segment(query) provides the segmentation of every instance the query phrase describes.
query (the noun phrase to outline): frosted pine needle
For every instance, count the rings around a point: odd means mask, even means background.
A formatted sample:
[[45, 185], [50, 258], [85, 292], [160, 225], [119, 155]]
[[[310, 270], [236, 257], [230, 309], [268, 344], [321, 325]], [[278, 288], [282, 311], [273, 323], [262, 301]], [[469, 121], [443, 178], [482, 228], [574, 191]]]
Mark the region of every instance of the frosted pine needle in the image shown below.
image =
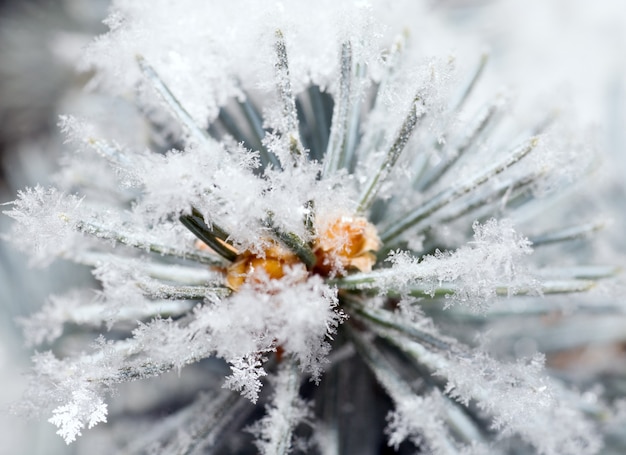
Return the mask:
[[[61, 124], [79, 153], [66, 160], [56, 188], [27, 188], [5, 213], [16, 220], [8, 237], [40, 266], [61, 258], [89, 266], [102, 286], [95, 292], [73, 290], [50, 298], [40, 312], [21, 322], [30, 345], [51, 344], [49, 351], [35, 355], [33, 373], [21, 410], [46, 416], [68, 444], [94, 425], [108, 420], [115, 435], [117, 415], [107, 416], [109, 396], [124, 392], [124, 383], [177, 373], [200, 378], [197, 390], [183, 398], [157, 396], [110, 441], [110, 453], [323, 453], [376, 453], [384, 443], [402, 453], [409, 448], [425, 454], [488, 453], [594, 454], [600, 450], [606, 419], [613, 413], [609, 397], [592, 402], [564, 377], [551, 377], [541, 354], [530, 352], [520, 358], [489, 353], [487, 341], [475, 341], [481, 327], [499, 318], [537, 318], [560, 308], [552, 298], [568, 294], [575, 309], [594, 306], [579, 296], [616, 273], [614, 267], [581, 262], [572, 267], [534, 250], [576, 241], [590, 242], [602, 224], [593, 220], [535, 229], [549, 196], [564, 190], [566, 177], [585, 174], [585, 157], [564, 140], [565, 154], [533, 126], [500, 132], [503, 100], [474, 100], [488, 57], [476, 54], [477, 69], [456, 71], [449, 60], [417, 60], [410, 35], [385, 41], [384, 34], [371, 33], [377, 8], [355, 8], [349, 24], [339, 25], [344, 8], [328, 4], [338, 22], [306, 36], [289, 22], [303, 12], [289, 3], [276, 18], [250, 8], [250, 19], [227, 7], [174, 6], [166, 2], [126, 4], [119, 0], [108, 22], [111, 32], [92, 44], [86, 61], [99, 70], [100, 82], [119, 92], [137, 88], [136, 102], [151, 132], [146, 148], [137, 149], [135, 140], [109, 136], [90, 122], [64, 116]], [[88, 349], [67, 347], [80, 329], [97, 341]], [[103, 170], [95, 180], [78, 178], [85, 158]], [[221, 35], [210, 28], [232, 16], [235, 28]], [[308, 66], [310, 41], [318, 44], [321, 63]], [[163, 135], [164, 124], [181, 135]], [[253, 41], [263, 58], [253, 57]], [[618, 305], [604, 311], [620, 313]]]

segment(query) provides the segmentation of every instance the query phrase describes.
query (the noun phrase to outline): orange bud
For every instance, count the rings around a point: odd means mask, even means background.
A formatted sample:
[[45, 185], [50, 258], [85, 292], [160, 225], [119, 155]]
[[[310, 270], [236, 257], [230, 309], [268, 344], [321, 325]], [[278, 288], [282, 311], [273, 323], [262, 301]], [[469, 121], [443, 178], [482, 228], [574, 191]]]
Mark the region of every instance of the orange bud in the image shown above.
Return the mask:
[[317, 258], [316, 272], [325, 275], [332, 273], [341, 273], [349, 269], [356, 269], [362, 271], [371, 271], [376, 259], [373, 253], [380, 248], [380, 242], [375, 227], [363, 217], [357, 217], [343, 216], [318, 229], [318, 236], [314, 250]]
[[245, 282], [260, 283], [263, 277], [274, 279], [279, 279], [283, 277], [286, 272], [285, 268], [299, 263], [297, 256], [278, 245], [272, 245], [259, 255], [247, 251], [240, 255], [238, 259], [227, 268], [226, 277], [227, 284], [232, 290], [237, 291]]

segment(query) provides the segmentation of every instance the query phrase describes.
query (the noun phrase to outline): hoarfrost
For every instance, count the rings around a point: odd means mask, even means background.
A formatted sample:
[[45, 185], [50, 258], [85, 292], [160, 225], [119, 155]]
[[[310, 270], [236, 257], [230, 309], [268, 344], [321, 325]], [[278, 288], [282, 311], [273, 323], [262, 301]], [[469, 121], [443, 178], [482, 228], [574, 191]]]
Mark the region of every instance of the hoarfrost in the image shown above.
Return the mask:
[[63, 194], [54, 188], [44, 189], [41, 185], [18, 192], [18, 199], [12, 203], [14, 207], [10, 210], [2, 212], [18, 221], [13, 226], [7, 237], [21, 250], [28, 252], [31, 256], [31, 264], [41, 266], [47, 266], [56, 258], [71, 250], [76, 242], [77, 234], [72, 231], [78, 215], [82, 213], [82, 199], [76, 196]]
[[437, 252], [433, 255], [426, 256], [419, 261], [404, 253], [392, 253], [388, 259], [392, 264], [393, 275], [389, 274], [384, 277], [383, 286], [399, 286], [408, 293], [414, 285], [419, 285], [424, 292], [433, 294], [440, 288], [446, 289], [446, 285], [453, 284], [455, 291], [451, 298], [451, 303], [457, 303], [468, 306], [475, 310], [484, 310], [497, 294], [499, 289], [504, 288], [508, 295], [513, 295], [522, 290], [538, 292], [538, 283], [531, 274], [523, 259], [532, 252], [529, 241], [514, 230], [510, 220], [499, 221], [492, 219], [482, 225], [474, 223], [474, 240], [453, 252]]
[[247, 398], [253, 402], [256, 402], [262, 385], [259, 379], [267, 375], [266, 371], [262, 368], [262, 364], [257, 355], [250, 355], [232, 361], [230, 366], [231, 370], [231, 375], [227, 376], [225, 380], [224, 387], [240, 392]]
[[106, 422], [107, 406], [100, 397], [88, 390], [79, 390], [72, 393], [72, 401], [53, 410], [53, 416], [48, 421], [60, 429], [56, 432], [69, 444], [74, 441], [76, 437], [81, 435], [81, 431], [86, 425], [89, 429], [101, 422]]
[[290, 452], [292, 445], [292, 431], [300, 423], [308, 419], [311, 413], [309, 405], [298, 395], [300, 383], [299, 375], [291, 363], [281, 368], [273, 378], [274, 392], [271, 403], [266, 410], [266, 415], [261, 419], [253, 424], [249, 429], [257, 438], [255, 442], [260, 452], [264, 455], [285, 455]]
[[446, 393], [467, 405], [471, 399], [476, 400], [478, 407], [493, 416], [493, 428], [497, 430], [504, 436], [517, 434], [536, 447], [539, 452], [546, 455], [595, 453], [601, 445], [591, 425], [583, 419], [581, 413], [569, 402], [559, 395], [554, 383], [544, 375], [543, 365], [544, 361], [543, 356], [537, 355], [529, 359], [521, 359], [514, 363], [506, 364], [498, 362], [484, 353], [479, 352], [472, 356], [459, 359], [437, 373], [448, 379]]
[[389, 444], [397, 450], [401, 442], [405, 440], [411, 440], [417, 447], [426, 445], [434, 455], [440, 455], [457, 453], [457, 449], [452, 443], [445, 424], [442, 396], [436, 393], [425, 396], [410, 395], [395, 401], [395, 410], [387, 415], [388, 425], [386, 431], [389, 436]]

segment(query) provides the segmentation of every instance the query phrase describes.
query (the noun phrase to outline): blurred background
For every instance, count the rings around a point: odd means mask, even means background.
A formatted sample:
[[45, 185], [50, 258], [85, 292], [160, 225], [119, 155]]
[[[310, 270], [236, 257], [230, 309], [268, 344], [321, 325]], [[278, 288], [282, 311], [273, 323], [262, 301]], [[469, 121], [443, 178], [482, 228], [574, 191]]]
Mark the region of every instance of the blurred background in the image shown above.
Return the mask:
[[[434, 16], [445, 24], [454, 40], [471, 39], [484, 45], [491, 55], [489, 75], [480, 90], [493, 90], [506, 82], [517, 101], [515, 114], [521, 117], [555, 107], [577, 117], [578, 124], [587, 125], [596, 138], [607, 165], [601, 168], [592, 193], [584, 202], [613, 217], [614, 227], [607, 233], [606, 256], [621, 262], [626, 250], [626, 202], [626, 9], [622, 0], [525, 0], [441, 0], [427, 2]], [[90, 76], [74, 69], [83, 47], [95, 36], [107, 30], [101, 21], [106, 16], [108, 5], [106, 0], [5, 0], [0, 2], [0, 203], [11, 201], [20, 188], [38, 183], [49, 184], [63, 147], [63, 139], [57, 131], [58, 114], [80, 114], [99, 107], [98, 95], [84, 90]], [[57, 261], [47, 270], [30, 270], [25, 259], [5, 242], [0, 242], [0, 448], [0, 454], [62, 454], [83, 453], [80, 443], [67, 447], [55, 433], [55, 428], [46, 422], [26, 422], [7, 413], [11, 402], [20, 398], [22, 372], [28, 370], [30, 352], [25, 348], [15, 318], [28, 315], [41, 306], [49, 294], [90, 279], [88, 272]], [[6, 232], [9, 219], [0, 215], [0, 232]]]
[[[11, 1], [5, 0], [0, 3], [0, 203], [13, 200], [18, 189], [38, 183], [48, 185], [61, 151], [63, 140], [57, 130], [58, 115], [68, 110], [80, 110], [83, 88], [90, 75], [78, 73], [74, 68], [82, 48], [96, 35], [107, 30], [101, 21], [106, 15], [108, 2], [97, 0], [19, 0]], [[48, 455], [76, 453], [76, 448], [67, 445], [55, 434], [54, 427], [45, 421], [27, 421], [10, 414], [8, 407], [21, 396], [24, 372], [28, 371], [31, 352], [25, 348], [20, 330], [14, 319], [28, 315], [41, 306], [50, 293], [60, 292], [64, 288], [90, 279], [89, 272], [58, 261], [46, 270], [29, 268], [25, 257], [15, 250], [6, 242], [0, 240], [0, 439], [0, 454]], [[0, 232], [6, 232], [9, 221], [7, 216], [0, 216]]]

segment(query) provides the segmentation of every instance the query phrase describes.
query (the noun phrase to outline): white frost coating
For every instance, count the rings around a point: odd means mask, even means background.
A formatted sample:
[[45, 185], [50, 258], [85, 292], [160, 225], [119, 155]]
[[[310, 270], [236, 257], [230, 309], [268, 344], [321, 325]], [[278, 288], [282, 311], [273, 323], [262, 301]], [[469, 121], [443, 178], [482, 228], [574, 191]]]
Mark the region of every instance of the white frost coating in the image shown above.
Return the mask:
[[53, 410], [53, 416], [48, 421], [59, 428], [57, 432], [65, 441], [68, 444], [74, 441], [76, 437], [81, 435], [81, 431], [85, 426], [91, 428], [100, 422], [106, 422], [107, 410], [107, 406], [100, 397], [88, 390], [80, 390], [73, 392], [71, 402]]
[[100, 238], [107, 242], [99, 247], [113, 246], [122, 236], [125, 244], [143, 248], [147, 251], [150, 243], [169, 246], [183, 256], [186, 249], [185, 244], [189, 238], [193, 237], [181, 224], [165, 221], [148, 229], [142, 222], [129, 227], [129, 215], [119, 211], [116, 207], [89, 206], [84, 199], [74, 195], [68, 195], [54, 188], [45, 189], [41, 185], [18, 192], [18, 199], [11, 203], [13, 209], [3, 212], [17, 221], [12, 227], [7, 236], [18, 248], [30, 254], [32, 265], [46, 266], [59, 257], [75, 258], [91, 246], [89, 241], [77, 231], [82, 231], [91, 238]]
[[521, 360], [511, 364], [503, 364], [482, 353], [478, 353], [470, 358], [461, 358], [449, 364], [445, 371], [438, 372], [449, 380], [446, 391], [451, 396], [466, 403], [471, 399], [475, 399], [479, 407], [494, 417], [493, 426], [504, 435], [517, 434], [536, 447], [539, 453], [547, 455], [592, 453], [600, 448], [601, 442], [588, 422], [582, 419], [580, 412], [561, 399], [557, 399], [554, 386], [548, 378], [543, 376], [543, 357], [539, 355], [527, 360]]
[[[262, 262], [274, 237], [295, 240], [290, 246], [302, 258], [316, 253], [325, 231], [318, 222], [352, 215], [364, 185], [379, 172], [384, 179], [376, 196], [390, 201], [388, 213], [371, 214], [383, 225], [385, 216], [402, 219], [404, 209], [418, 207], [430, 196], [415, 190], [414, 179], [428, 160], [444, 159], [456, 144], [458, 120], [449, 110], [453, 60], [441, 52], [433, 60], [420, 43], [446, 41], [420, 23], [431, 19], [409, 0], [319, 1], [314, 7], [325, 14], [312, 14], [312, 6], [296, 0], [270, 1], [237, 0], [219, 6], [194, 0], [113, 0], [110, 32], [91, 45], [84, 65], [98, 70], [96, 81], [129, 99], [139, 86], [139, 105], [151, 120], [167, 117], [152, 85], [161, 78], [182, 106], [196, 121], [172, 127], [199, 132], [217, 117], [218, 109], [228, 103], [228, 111], [208, 130], [217, 140], [189, 142], [179, 150], [150, 149], [130, 139], [118, 147], [110, 130], [105, 133], [69, 116], [61, 120], [64, 132], [101, 157], [89, 166], [78, 159], [58, 181], [73, 191], [79, 188], [84, 199], [37, 187], [22, 193], [9, 213], [21, 223], [11, 235], [42, 264], [57, 255], [93, 266], [103, 288], [96, 299], [79, 296], [53, 300], [24, 325], [30, 342], [53, 341], [65, 322], [90, 325], [125, 317], [156, 317], [138, 325], [127, 340], [108, 343], [99, 339], [94, 353], [58, 360], [50, 354], [36, 355], [29, 406], [49, 415], [68, 444], [84, 429], [106, 419], [105, 394], [118, 383], [156, 376], [211, 357], [223, 358], [232, 368], [223, 385], [254, 402], [260, 397], [262, 379], [276, 367], [275, 394], [264, 418], [253, 428], [261, 453], [283, 455], [291, 449], [293, 429], [308, 418], [307, 406], [297, 395], [302, 372], [319, 381], [330, 351], [329, 339], [351, 311], [364, 321], [356, 327], [366, 341], [386, 327], [391, 342], [404, 349], [404, 335], [428, 345], [415, 360], [448, 379], [447, 393], [465, 406], [471, 401], [493, 418], [498, 435], [479, 431], [462, 411], [441, 393], [418, 394], [394, 373], [393, 361], [374, 372], [397, 406], [389, 416], [388, 434], [394, 447], [407, 439], [436, 454], [480, 453], [482, 437], [519, 436], [545, 455], [596, 452], [595, 429], [541, 376], [540, 359], [502, 365], [484, 354], [467, 352], [410, 306], [406, 294], [457, 292], [448, 301], [482, 311], [498, 293], [538, 292], [539, 287], [525, 264], [531, 244], [506, 220], [474, 224], [474, 239], [466, 244], [469, 225], [461, 218], [457, 237], [448, 236], [450, 250], [419, 258], [397, 251], [367, 274], [336, 266], [330, 273], [312, 265], [284, 266], [282, 278], [270, 278], [257, 271], [236, 290], [221, 287], [231, 270], [216, 254], [200, 251], [192, 234], [179, 222], [179, 216], [197, 208], [207, 225], [223, 227], [241, 259], [253, 254], [250, 267]], [[418, 222], [425, 236], [408, 243], [418, 250], [429, 247], [445, 229], [455, 228], [452, 215], [527, 173], [540, 177], [572, 158], [568, 146], [563, 153], [505, 167], [507, 175], [490, 177], [484, 187], [476, 175], [492, 157], [479, 151], [431, 187], [433, 192], [465, 173], [469, 183]], [[301, 139], [319, 154], [328, 129], [338, 134], [346, 127], [354, 134], [342, 139], [349, 154], [355, 146], [359, 158], [354, 175], [332, 165], [304, 160]], [[406, 25], [436, 39], [411, 38], [396, 68], [386, 64], [388, 45]], [[395, 141], [410, 102], [426, 114], [402, 151], [391, 144], [404, 144], [408, 129]], [[341, 112], [340, 52], [352, 48], [351, 91]], [[168, 264], [196, 260], [198, 270], [211, 267], [221, 278], [216, 287], [191, 270], [168, 270]], [[466, 216], [480, 219], [498, 213], [492, 206], [515, 196], [512, 192], [482, 203]], [[240, 125], [235, 110], [248, 95], [262, 114]], [[261, 145], [280, 160], [282, 169], [259, 167], [268, 155], [243, 149]], [[331, 126], [323, 112], [329, 96], [333, 96], [337, 113]], [[238, 128], [253, 129], [250, 143], [223, 119], [231, 114]], [[138, 55], [157, 72], [159, 77], [139, 74]], [[277, 37], [283, 35], [287, 53], [276, 66]], [[543, 181], [548, 190], [570, 174], [565, 171]], [[164, 308], [179, 319], [163, 319], [158, 315], [163, 299], [173, 299]], [[348, 248], [350, 234], [334, 236], [337, 248]], [[377, 87], [381, 87], [371, 112], [367, 87]], [[381, 168], [380, 161], [391, 148], [389, 164], [399, 158], [394, 169]], [[180, 426], [180, 436], [195, 444], [193, 434]], [[355, 347], [343, 345], [337, 355], [352, 355]], [[317, 89], [302, 93], [313, 83], [324, 93], [316, 99]], [[389, 310], [398, 297], [400, 311], [394, 315]], [[300, 95], [301, 110], [296, 111], [293, 96]], [[102, 258], [113, 251], [124, 259]], [[381, 295], [358, 291], [370, 287]], [[257, 131], [257, 119], [268, 131]], [[352, 102], [363, 102], [350, 113]], [[235, 136], [219, 137], [226, 129]], [[367, 364], [375, 370], [376, 358]]]
[[[80, 324], [88, 324], [91, 322], [89, 318], [81, 318], [76, 316], [80, 313], [79, 309], [84, 300], [90, 300], [90, 296], [86, 295], [87, 293], [78, 291], [74, 291], [62, 296], [50, 296], [40, 311], [26, 318], [21, 318], [17, 320], [23, 329], [26, 345], [30, 347], [39, 345], [45, 342], [49, 343], [60, 337], [63, 331], [63, 324], [70, 321]], [[100, 321], [96, 324], [100, 325]]]
[[261, 360], [256, 355], [250, 355], [243, 358], [233, 360], [230, 366], [231, 370], [231, 374], [227, 376], [224, 383], [224, 387], [240, 392], [244, 396], [253, 402], [256, 402], [262, 386], [260, 379], [268, 374], [263, 370]]
[[[142, 55], [156, 70], [173, 92], [200, 125], [204, 125], [207, 118], [215, 118], [218, 107], [232, 97], [241, 95], [240, 83], [251, 89], [263, 84], [265, 90], [274, 77], [273, 59], [273, 37], [276, 29], [282, 29], [288, 42], [289, 62], [293, 91], [298, 94], [310, 80], [326, 87], [335, 75], [337, 43], [342, 39], [365, 28], [370, 12], [369, 8], [352, 4], [325, 0], [316, 4], [315, 9], [324, 10], [323, 20], [311, 20], [310, 5], [292, 1], [282, 2], [260, 2], [240, 0], [216, 8], [210, 4], [200, 4], [192, 0], [183, 0], [174, 4], [160, 0], [154, 2], [114, 2], [111, 17], [106, 21], [112, 31], [92, 44], [83, 67], [97, 67], [106, 77], [101, 81], [121, 92], [129, 90], [140, 78], [135, 62], [136, 55]], [[369, 53], [377, 52], [380, 46], [370, 46]]]
[[[192, 0], [183, 0], [173, 4], [164, 0], [127, 2], [118, 0], [113, 2], [111, 15], [106, 22], [111, 31], [90, 45], [82, 67], [99, 69], [97, 82], [122, 93], [132, 90], [140, 77], [135, 58], [140, 54], [152, 65], [175, 95], [201, 126], [217, 115], [218, 107], [225, 104], [228, 98], [241, 96], [242, 86], [248, 90], [260, 88], [267, 93], [274, 93], [273, 43], [275, 30], [280, 29], [284, 34], [289, 55], [289, 67], [293, 92], [298, 94], [310, 83], [336, 90], [334, 77], [339, 65], [337, 57], [341, 43], [350, 39], [355, 42], [356, 59], [368, 63], [368, 77], [381, 78], [379, 51], [391, 44], [401, 30], [411, 27], [428, 37], [435, 33], [438, 40], [417, 40], [412, 51], [419, 56], [445, 53], [454, 48], [459, 52], [474, 40], [464, 37], [465, 43], [453, 42], [448, 31], [428, 7], [414, 1], [400, 1], [393, 4], [380, 0], [339, 2], [330, 0], [318, 1], [314, 6], [293, 0], [261, 2], [250, 0], [239, 0], [217, 7]], [[311, 13], [323, 10], [321, 15]]]
[[601, 155], [591, 146], [593, 142], [589, 137], [590, 133], [583, 134], [579, 131], [573, 131], [563, 122], [559, 122], [549, 129], [542, 139], [542, 151], [531, 156], [528, 164], [534, 171], [544, 173], [546, 178], [537, 181], [533, 191], [540, 197], [568, 186], [590, 172], [593, 167], [598, 167]]
[[[145, 165], [140, 158], [144, 158], [150, 154], [142, 149], [143, 145], [131, 147], [125, 142], [121, 144], [109, 139], [114, 132], [99, 124], [94, 123], [85, 119], [69, 115], [60, 116], [59, 126], [66, 139], [66, 143], [70, 143], [75, 149], [73, 154], [65, 157], [65, 168], [54, 178], [63, 186], [71, 188], [75, 186], [92, 188], [100, 186], [104, 190], [109, 193], [113, 191], [121, 193], [122, 187], [129, 189], [140, 187], [144, 176], [151, 167]], [[103, 194], [93, 194], [101, 199]], [[129, 192], [125, 197], [131, 197]], [[119, 187], [114, 190], [110, 187]]]
[[455, 355], [447, 357], [427, 351], [424, 347], [412, 342], [406, 342], [402, 347], [448, 381], [445, 392], [453, 398], [466, 405], [471, 401], [475, 401], [478, 407], [492, 417], [492, 426], [505, 436], [518, 435], [536, 448], [539, 453], [546, 455], [576, 455], [594, 453], [601, 447], [601, 442], [591, 424], [583, 419], [580, 410], [559, 393], [559, 388], [545, 374], [543, 356], [539, 355], [512, 363], [500, 362], [481, 351], [466, 355]]
[[241, 162], [233, 162], [222, 147], [216, 145], [212, 150], [191, 148], [184, 152], [174, 151], [170, 152], [164, 157], [153, 155], [145, 165], [151, 171], [144, 174], [144, 196], [135, 209], [137, 213], [144, 214], [154, 220], [165, 219], [170, 215], [189, 211], [191, 205], [216, 217], [227, 213], [235, 216], [235, 201], [240, 201], [240, 207], [249, 209], [251, 205], [249, 196], [259, 194], [263, 189], [263, 182], [250, 173], [250, 167], [254, 164], [249, 157], [242, 157]]
[[[257, 235], [262, 223], [271, 211], [275, 224], [284, 231], [294, 233], [303, 238], [309, 236], [303, 224], [304, 212], [302, 208], [312, 199], [317, 207], [336, 206], [348, 206], [351, 194], [346, 188], [329, 195], [328, 188], [329, 182], [318, 182], [315, 177], [318, 165], [307, 163], [286, 172], [276, 172], [266, 171], [266, 179], [252, 173], [257, 164], [255, 155], [230, 147], [226, 150], [221, 146], [216, 145], [212, 150], [190, 148], [183, 152], [173, 151], [164, 156], [152, 155], [137, 158], [141, 166], [151, 171], [142, 174], [143, 186], [143, 195], [134, 208], [134, 213], [145, 222], [163, 220], [189, 212], [192, 206], [205, 215], [205, 221], [209, 224], [216, 222], [230, 234], [233, 241], [242, 249], [261, 250], [264, 237]], [[294, 186], [292, 181], [297, 181], [298, 185]]]
[[2, 212], [18, 221], [13, 226], [8, 236], [19, 249], [28, 252], [31, 256], [31, 264], [41, 266], [49, 265], [56, 258], [72, 248], [76, 242], [77, 235], [73, 230], [73, 226], [81, 211], [81, 205], [82, 199], [76, 196], [65, 195], [54, 188], [44, 189], [41, 185], [18, 192], [18, 199], [12, 203], [13, 207], [10, 211]]
[[266, 293], [245, 286], [229, 298], [196, 308], [194, 312], [194, 320], [184, 327], [175, 321], [158, 319], [147, 324], [142, 324], [134, 333], [135, 341], [152, 360], [161, 364], [170, 364], [177, 368], [214, 354], [231, 363], [232, 372], [225, 385], [241, 392], [255, 402], [260, 388], [260, 378], [265, 375], [259, 360], [261, 355], [271, 353], [279, 347], [289, 356], [298, 361], [301, 369], [310, 373], [318, 380], [330, 346], [326, 339], [334, 334], [338, 325], [344, 320], [345, 315], [336, 309], [337, 303], [336, 290], [330, 288], [315, 276], [303, 281], [301, 272], [293, 271], [280, 280], [268, 280]]
[[[126, 151], [93, 137], [93, 127], [85, 122], [68, 116], [64, 121], [64, 129], [71, 139], [87, 143], [99, 154], [105, 157], [125, 182], [131, 182], [141, 189], [142, 196], [134, 206], [133, 212], [140, 222], [163, 221], [173, 216], [188, 212], [192, 206], [204, 213], [208, 223], [218, 220], [242, 248], [259, 248], [258, 235], [259, 221], [265, 219], [271, 210], [277, 224], [283, 229], [303, 237], [307, 235], [303, 227], [303, 213], [290, 208], [296, 206], [304, 206], [307, 201], [319, 199], [321, 207], [328, 198], [326, 187], [315, 180], [316, 164], [305, 163], [289, 172], [267, 172], [267, 179], [262, 179], [252, 173], [259, 164], [255, 154], [250, 153], [237, 144], [224, 144], [212, 143], [204, 147], [189, 147], [183, 151], [172, 150], [164, 156], [153, 153]], [[276, 150], [285, 146], [280, 142], [270, 144], [269, 148], [279, 155], [290, 152]], [[113, 229], [112, 223], [104, 222], [102, 228]], [[300, 184], [296, 189], [290, 184], [296, 178]], [[283, 191], [289, 187], [290, 192]]]
[[497, 289], [504, 286], [511, 296], [521, 289], [537, 289], [537, 282], [531, 275], [522, 259], [532, 252], [529, 241], [514, 230], [509, 219], [498, 221], [493, 219], [482, 225], [474, 223], [473, 227], [475, 232], [473, 241], [451, 253], [438, 252], [419, 261], [405, 253], [395, 252], [387, 259], [393, 263], [391, 271], [384, 279], [383, 286], [393, 289], [404, 289], [408, 291], [413, 283], [425, 285], [427, 292], [433, 292], [446, 283], [458, 283], [458, 290], [451, 298], [452, 303], [466, 305], [475, 310], [485, 309], [489, 302], [495, 298]]
[[431, 436], [442, 436], [446, 434], [440, 430], [445, 426], [441, 417], [441, 405], [439, 396], [430, 396], [424, 397], [411, 395], [405, 397], [400, 401], [396, 401], [395, 409], [387, 415], [388, 425], [386, 431], [389, 436], [389, 445], [394, 447], [397, 450], [402, 441], [409, 439], [418, 446], [426, 442], [433, 453], [440, 454], [450, 453], [450, 450], [446, 450], [441, 448], [438, 450], [434, 448], [437, 444], [432, 444], [439, 438], [431, 438]]
[[292, 432], [297, 425], [311, 417], [311, 411], [309, 406], [298, 394], [300, 383], [299, 374], [292, 364], [282, 365], [278, 373], [273, 378], [275, 392], [270, 405], [266, 408], [266, 415], [261, 419], [253, 424], [248, 430], [258, 438], [255, 442], [261, 454], [266, 455], [285, 455], [290, 452], [292, 445]]
[[400, 396], [394, 397], [395, 409], [387, 415], [387, 427], [385, 431], [389, 436], [389, 444], [397, 450], [401, 442], [409, 440], [419, 447], [427, 446], [429, 453], [436, 455], [452, 455], [456, 454], [469, 455], [487, 454], [492, 452], [485, 445], [473, 440], [472, 445], [460, 446], [454, 440], [448, 432], [446, 405], [445, 399], [438, 391], [422, 396], [416, 395]]
[[143, 293], [137, 282], [145, 278], [138, 272], [129, 265], [114, 261], [110, 261], [95, 268], [92, 272], [94, 276], [102, 283], [102, 290], [99, 294], [101, 299], [107, 303], [107, 310], [105, 314], [106, 318], [112, 321], [116, 318], [116, 313], [126, 305], [130, 305], [134, 307], [141, 307], [148, 304], [148, 299], [144, 297]]
[[115, 360], [113, 352], [101, 357], [85, 356], [70, 361], [57, 359], [51, 352], [34, 354], [33, 359], [36, 369], [29, 379], [27, 386], [29, 393], [34, 399], [32, 406], [37, 406], [31, 413], [44, 413], [52, 416], [48, 421], [58, 427], [57, 433], [63, 437], [66, 443], [70, 443], [81, 434], [81, 430], [86, 427], [91, 428], [100, 422], [106, 422], [107, 406], [104, 402], [102, 392], [105, 388], [97, 380], [106, 376], [111, 365], [115, 365]]
[[138, 320], [156, 317], [162, 314], [179, 315], [190, 310], [194, 302], [178, 301], [155, 301], [147, 302], [142, 299], [138, 301], [122, 300], [126, 304], [112, 302], [107, 299], [100, 298], [91, 291], [82, 291], [72, 291], [65, 295], [50, 297], [40, 311], [25, 318], [18, 319], [18, 323], [23, 329], [26, 345], [30, 347], [53, 342], [62, 335], [64, 324], [70, 323], [98, 328], [106, 323], [109, 328], [117, 321], [128, 321], [133, 323]]
[[[331, 348], [325, 338], [332, 335], [345, 317], [342, 312], [336, 309], [337, 303], [336, 291], [324, 284], [320, 278], [315, 276], [303, 281], [301, 271], [294, 270], [280, 280], [270, 280], [266, 282], [267, 292], [260, 292], [246, 285], [228, 299], [199, 310], [196, 314], [198, 326], [203, 327], [212, 335], [218, 355], [227, 359], [247, 359], [251, 354], [274, 351], [278, 345], [288, 354], [298, 360], [301, 368], [313, 374], [314, 378], [319, 378], [325, 358]], [[257, 379], [251, 376], [252, 382]]]

